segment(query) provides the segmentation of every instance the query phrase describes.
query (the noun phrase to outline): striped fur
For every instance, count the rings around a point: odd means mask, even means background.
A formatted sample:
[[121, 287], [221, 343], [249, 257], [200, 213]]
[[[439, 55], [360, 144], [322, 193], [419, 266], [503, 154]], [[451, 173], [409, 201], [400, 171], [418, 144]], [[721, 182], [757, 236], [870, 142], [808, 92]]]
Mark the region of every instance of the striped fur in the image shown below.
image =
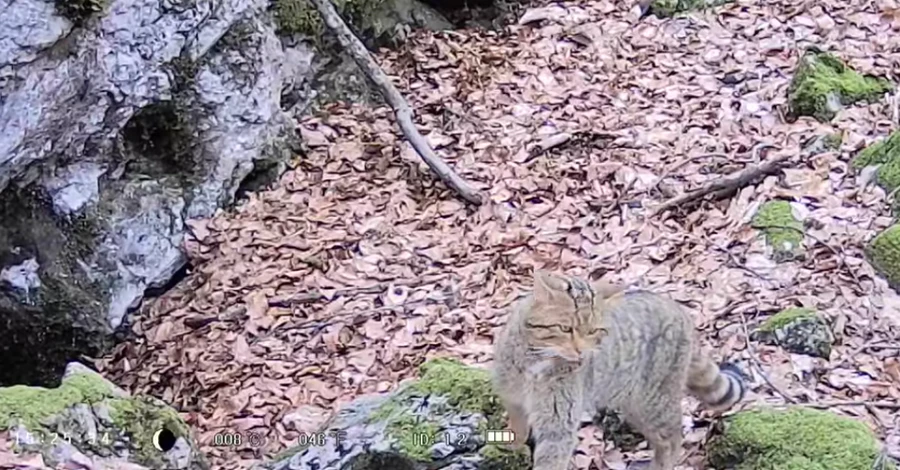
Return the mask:
[[535, 470], [566, 470], [576, 443], [575, 434], [582, 417], [604, 408], [614, 409], [646, 437], [655, 451], [651, 470], [671, 470], [677, 462], [681, 447], [681, 400], [688, 391], [712, 408], [725, 409], [743, 398], [744, 385], [737, 367], [726, 364], [719, 368], [703, 354], [695, 341], [692, 321], [680, 306], [672, 300], [647, 292], [623, 292], [622, 288], [538, 272], [535, 276], [534, 292], [517, 305], [495, 341], [494, 382], [510, 417], [510, 425], [519, 443], [530, 442]]

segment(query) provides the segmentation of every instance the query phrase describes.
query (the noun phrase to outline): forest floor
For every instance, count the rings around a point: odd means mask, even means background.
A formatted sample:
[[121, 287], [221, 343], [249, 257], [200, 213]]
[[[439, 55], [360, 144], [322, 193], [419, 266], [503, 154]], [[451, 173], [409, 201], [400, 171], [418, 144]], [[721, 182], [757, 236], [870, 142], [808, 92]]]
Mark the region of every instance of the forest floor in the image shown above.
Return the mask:
[[[487, 204], [471, 208], [435, 179], [401, 137], [390, 110], [338, 104], [300, 124], [307, 151], [277, 183], [209, 221], [195, 223], [187, 243], [193, 270], [176, 288], [141, 308], [133, 326], [135, 338], [96, 362], [107, 376], [127, 389], [160, 397], [185, 413], [217, 468], [239, 468], [293, 444], [300, 432], [314, 430], [335, 408], [361, 394], [391, 390], [429, 356], [455, 356], [470, 364], [489, 364], [494, 330], [503, 323], [511, 303], [529, 289], [534, 267], [635, 285], [673, 297], [687, 307], [717, 358], [734, 360], [751, 376], [751, 393], [738, 409], [788, 401], [813, 402], [869, 424], [893, 455], [900, 455], [900, 412], [870, 404], [900, 399], [900, 299], [864, 258], [865, 244], [892, 222], [884, 190], [865, 186], [849, 163], [858, 150], [896, 128], [896, 97], [845, 109], [828, 125], [806, 118], [787, 124], [783, 117], [789, 83], [801, 53], [808, 44], [833, 51], [859, 71], [883, 76], [900, 69], [900, 11], [895, 0], [742, 1], [671, 19], [641, 18], [630, 2], [580, 0], [532, 11], [545, 19], [495, 32], [467, 30], [443, 33], [416, 33], [400, 50], [379, 52], [378, 59], [416, 110], [419, 126], [437, 152], [487, 197]], [[834, 132], [844, 134], [841, 149], [812, 156], [727, 198], [650, 217], [652, 206], [712, 179], [784, 153], [799, 155], [805, 141]], [[749, 342], [745, 333], [784, 307], [814, 306], [830, 321], [838, 340], [829, 360], [789, 354], [778, 348]], [[805, 259], [775, 264], [750, 219], [762, 202], [785, 199], [808, 224]], [[636, 455], [615, 450], [593, 427], [583, 431], [575, 460], [579, 467], [620, 469]], [[703, 444], [711, 427], [699, 409], [686, 404], [687, 434], [684, 468], [702, 468]], [[263, 449], [212, 447], [213, 434], [249, 430], [266, 434], [269, 444]], [[533, 150], [542, 140], [565, 132], [573, 138], [542, 153]]]

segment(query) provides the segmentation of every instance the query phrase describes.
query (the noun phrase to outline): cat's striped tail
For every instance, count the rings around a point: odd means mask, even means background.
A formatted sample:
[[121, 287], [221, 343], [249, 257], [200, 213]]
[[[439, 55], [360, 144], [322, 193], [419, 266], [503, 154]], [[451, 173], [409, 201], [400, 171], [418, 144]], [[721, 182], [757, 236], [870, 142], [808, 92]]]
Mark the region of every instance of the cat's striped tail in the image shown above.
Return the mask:
[[742, 373], [738, 367], [730, 363], [724, 363], [718, 366], [707, 357], [697, 350], [692, 356], [689, 368], [687, 386], [689, 392], [709, 407], [718, 410], [728, 409], [741, 400], [745, 396], [746, 387]]

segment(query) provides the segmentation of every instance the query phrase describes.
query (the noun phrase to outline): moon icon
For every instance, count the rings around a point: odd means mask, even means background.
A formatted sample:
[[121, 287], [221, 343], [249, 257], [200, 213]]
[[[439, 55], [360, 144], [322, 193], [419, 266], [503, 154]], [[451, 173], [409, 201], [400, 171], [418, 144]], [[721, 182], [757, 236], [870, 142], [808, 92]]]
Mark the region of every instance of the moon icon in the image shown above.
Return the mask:
[[153, 447], [162, 452], [167, 452], [173, 448], [177, 439], [173, 432], [166, 428], [162, 428], [154, 433], [152, 441]]
[[160, 444], [160, 436], [162, 432], [162, 428], [154, 433], [152, 441], [153, 446], [159, 451], [163, 452], [162, 448]]

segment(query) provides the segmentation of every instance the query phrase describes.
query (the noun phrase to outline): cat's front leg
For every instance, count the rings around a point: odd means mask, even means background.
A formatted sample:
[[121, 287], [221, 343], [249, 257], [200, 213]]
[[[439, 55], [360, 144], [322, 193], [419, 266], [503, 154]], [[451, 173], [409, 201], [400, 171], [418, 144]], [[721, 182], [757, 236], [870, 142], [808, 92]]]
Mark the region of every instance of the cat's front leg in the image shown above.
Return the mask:
[[570, 378], [555, 378], [538, 386], [528, 403], [528, 422], [534, 446], [532, 456], [534, 470], [566, 470], [577, 444], [577, 431], [581, 413], [581, 390], [577, 380]]

